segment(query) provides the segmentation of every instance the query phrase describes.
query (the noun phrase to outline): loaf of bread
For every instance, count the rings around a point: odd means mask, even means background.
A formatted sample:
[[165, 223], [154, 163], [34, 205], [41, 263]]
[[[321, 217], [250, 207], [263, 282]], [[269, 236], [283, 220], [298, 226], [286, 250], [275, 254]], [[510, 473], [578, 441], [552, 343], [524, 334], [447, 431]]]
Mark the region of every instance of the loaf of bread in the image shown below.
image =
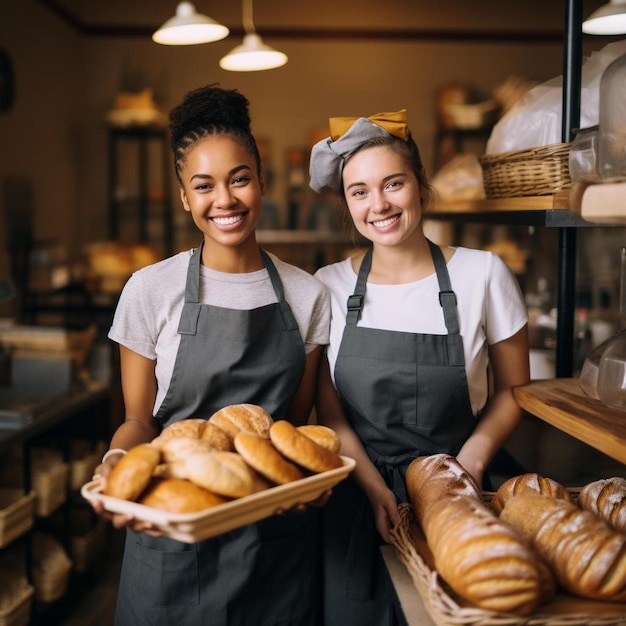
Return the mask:
[[204, 510], [226, 502], [226, 499], [208, 491], [187, 480], [175, 479], [152, 480], [150, 483], [138, 503], [172, 513], [192, 513]]
[[300, 466], [312, 472], [317, 473], [328, 471], [341, 467], [343, 463], [340, 455], [318, 444], [312, 439], [301, 432], [292, 424], [285, 420], [278, 420], [272, 425], [269, 432], [271, 441], [278, 451], [288, 459]]
[[608, 601], [626, 601], [626, 535], [613, 530], [591, 512], [582, 510], [574, 504], [564, 500], [536, 494], [521, 494], [507, 501], [499, 517], [514, 528], [532, 544], [538, 553], [548, 562], [561, 585], [573, 594], [590, 599]]
[[525, 540], [491, 510], [484, 502], [476, 482], [462, 467], [455, 458], [444, 453], [416, 458], [409, 466], [406, 475], [407, 490], [415, 516], [421, 527], [433, 557], [436, 570], [446, 583], [462, 598], [483, 609], [522, 615], [529, 615], [542, 603], [552, 598], [555, 591], [555, 583], [549, 569], [533, 551]]
[[515, 495], [526, 493], [536, 493], [551, 497], [563, 499], [574, 504], [574, 499], [565, 486], [550, 478], [544, 477], [536, 473], [526, 473], [511, 478], [505, 481], [497, 490], [491, 502], [493, 508], [498, 514], [502, 509], [506, 501]]
[[160, 435], [151, 442], [161, 448], [172, 439], [185, 438], [199, 439], [207, 442], [215, 449], [226, 451], [233, 451], [232, 439], [219, 427], [203, 418], [189, 418], [172, 423], [163, 430]]
[[578, 495], [578, 503], [581, 508], [591, 512], [603, 520], [616, 530], [626, 532], [626, 479], [622, 477], [612, 477], [595, 481], [584, 486]]
[[233, 441], [237, 433], [243, 430], [253, 432], [265, 438], [269, 438], [269, 430], [274, 421], [270, 414], [261, 407], [257, 405], [244, 403], [244, 404], [229, 405], [217, 411], [209, 417], [209, 422], [222, 429], [228, 436], [231, 441]]
[[330, 450], [335, 453], [339, 453], [341, 449], [341, 443], [338, 436], [331, 428], [317, 424], [308, 424], [297, 427], [298, 431], [310, 438], [321, 446]]
[[148, 485], [156, 468], [160, 464], [161, 456], [159, 448], [149, 443], [145, 443], [133, 447], [115, 465], [108, 476], [103, 490], [104, 494], [121, 499], [135, 501]]

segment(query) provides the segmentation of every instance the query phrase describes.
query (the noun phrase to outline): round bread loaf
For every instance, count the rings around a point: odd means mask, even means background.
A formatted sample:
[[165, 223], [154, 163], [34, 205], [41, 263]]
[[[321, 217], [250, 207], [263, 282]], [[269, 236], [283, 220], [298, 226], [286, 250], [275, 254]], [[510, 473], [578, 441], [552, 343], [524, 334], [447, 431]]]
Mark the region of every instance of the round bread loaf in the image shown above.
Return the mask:
[[214, 452], [194, 454], [188, 458], [186, 463], [189, 480], [200, 486], [213, 492], [231, 498], [243, 497], [255, 493], [258, 489], [258, 484], [254, 472], [239, 454], [234, 452], [214, 451]]
[[186, 464], [186, 459], [168, 463], [160, 463], [155, 469], [153, 473], [153, 478], [169, 478], [188, 479], [188, 474]]
[[162, 460], [166, 463], [174, 463], [178, 461], [184, 461], [193, 454], [198, 453], [215, 451], [215, 448], [207, 441], [198, 438], [186, 437], [172, 437], [162, 442], [160, 446], [161, 450]]
[[499, 487], [494, 496], [491, 503], [492, 508], [498, 513], [500, 513], [509, 499], [516, 495], [525, 494], [538, 494], [564, 500], [570, 503], [574, 503], [574, 499], [565, 486], [550, 478], [544, 477], [536, 473], [525, 473], [511, 478], [507, 480]]
[[292, 424], [285, 420], [278, 420], [270, 427], [270, 438], [277, 450], [290, 460], [310, 471], [317, 473], [327, 471], [341, 467], [343, 462], [340, 456], [336, 453], [323, 447], [301, 432]]
[[237, 451], [253, 469], [272, 482], [278, 484], [285, 484], [303, 478], [301, 470], [278, 452], [270, 440], [253, 433], [242, 431], [235, 436], [234, 444]]
[[229, 437], [233, 442], [237, 433], [241, 431], [246, 431], [253, 432], [265, 438], [269, 438], [269, 430], [273, 422], [272, 416], [260, 406], [252, 404], [237, 404], [224, 407], [216, 412], [209, 418], [209, 422], [221, 428]]
[[155, 470], [161, 459], [161, 453], [159, 448], [149, 443], [144, 443], [133, 447], [121, 458], [113, 468], [107, 478], [103, 493], [106, 495], [126, 500], [135, 501], [148, 485]]
[[191, 418], [189, 419], [185, 419], [175, 422], [164, 428], [158, 438], [163, 441], [172, 437], [183, 437], [200, 438], [202, 431], [206, 425], [206, 420], [201, 418]]
[[204, 510], [226, 502], [226, 499], [203, 488], [187, 480], [173, 478], [153, 480], [138, 503], [172, 513], [192, 513]]
[[341, 449], [341, 442], [335, 431], [328, 427], [316, 424], [297, 426], [297, 430], [305, 435], [323, 447], [335, 453], [339, 453]]

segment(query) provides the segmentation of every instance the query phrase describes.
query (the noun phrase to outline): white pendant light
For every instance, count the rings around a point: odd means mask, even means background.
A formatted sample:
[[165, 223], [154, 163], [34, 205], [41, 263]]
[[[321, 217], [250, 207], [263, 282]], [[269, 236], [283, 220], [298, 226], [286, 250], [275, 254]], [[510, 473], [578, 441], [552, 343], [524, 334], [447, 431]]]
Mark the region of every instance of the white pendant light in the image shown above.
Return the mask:
[[626, 34], [626, 0], [610, 0], [610, 2], [602, 6], [594, 12], [583, 22], [582, 31], [587, 34], [598, 35], [615, 35]]
[[223, 39], [229, 35], [230, 29], [207, 16], [197, 13], [195, 7], [191, 2], [183, 1], [178, 4], [175, 16], [166, 21], [152, 36], [153, 41], [160, 44], [169, 45], [192, 45], [213, 42]]
[[222, 69], [230, 71], [256, 71], [272, 69], [282, 66], [287, 63], [288, 58], [285, 54], [276, 50], [265, 44], [260, 36], [256, 33], [252, 17], [252, 0], [243, 0], [242, 12], [244, 29], [246, 33], [242, 44], [236, 47], [221, 59], [219, 64]]

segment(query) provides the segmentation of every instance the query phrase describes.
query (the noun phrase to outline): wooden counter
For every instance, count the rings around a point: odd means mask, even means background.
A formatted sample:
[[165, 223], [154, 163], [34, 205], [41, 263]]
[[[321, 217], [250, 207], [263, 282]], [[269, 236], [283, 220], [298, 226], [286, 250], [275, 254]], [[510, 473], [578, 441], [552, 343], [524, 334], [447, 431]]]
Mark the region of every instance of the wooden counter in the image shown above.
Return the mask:
[[584, 442], [620, 462], [626, 464], [626, 413], [609, 407], [599, 401], [585, 395], [580, 386], [577, 378], [563, 378], [550, 380], [537, 381], [514, 389], [513, 393], [519, 405], [522, 409], [568, 434]]

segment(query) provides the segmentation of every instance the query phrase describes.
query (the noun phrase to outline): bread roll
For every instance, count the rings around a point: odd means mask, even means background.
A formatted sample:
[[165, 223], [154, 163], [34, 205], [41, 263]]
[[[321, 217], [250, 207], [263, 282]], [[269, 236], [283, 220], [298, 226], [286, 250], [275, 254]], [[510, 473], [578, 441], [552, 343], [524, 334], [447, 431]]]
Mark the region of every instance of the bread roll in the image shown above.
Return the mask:
[[161, 459], [161, 454], [159, 448], [149, 443], [144, 443], [131, 448], [117, 463], [113, 468], [107, 478], [103, 493], [110, 496], [126, 500], [135, 501], [149, 484], [154, 471]]
[[270, 440], [253, 433], [241, 431], [235, 437], [234, 444], [237, 451], [250, 466], [267, 479], [276, 484], [285, 484], [303, 478], [302, 471], [295, 465], [286, 459], [276, 449]]
[[213, 423], [206, 421], [200, 435], [201, 439], [208, 442], [215, 449], [223, 451], [234, 451], [233, 442], [223, 430]]
[[227, 500], [187, 480], [175, 479], [164, 479], [162, 480], [153, 480], [140, 500], [141, 504], [172, 513], [192, 513], [205, 510], [228, 501]]
[[239, 454], [234, 452], [214, 451], [214, 452], [194, 454], [187, 459], [186, 463], [189, 480], [206, 489], [220, 495], [232, 498], [237, 498], [250, 495], [259, 489], [259, 484], [254, 472]]
[[152, 441], [153, 444], [161, 447], [172, 438], [186, 438], [201, 439], [210, 443], [212, 447], [219, 450], [230, 451], [234, 450], [231, 439], [228, 436], [222, 429], [202, 418], [189, 418], [172, 423], [163, 430], [160, 435]]
[[525, 615], [532, 613], [540, 603], [548, 601], [555, 593], [554, 578], [523, 538], [505, 523], [483, 502], [479, 488], [474, 480], [452, 456], [441, 454], [416, 458], [409, 466], [406, 475], [407, 490], [415, 516], [421, 526], [434, 560], [435, 567], [439, 574], [460, 597], [483, 609]]
[[297, 430], [310, 438], [321, 446], [335, 453], [339, 453], [341, 449], [341, 443], [338, 436], [331, 428], [322, 425], [314, 424], [309, 425], [304, 425], [297, 427]]
[[565, 486], [550, 478], [544, 477], [536, 473], [526, 473], [521, 475], [510, 478], [501, 485], [496, 492], [490, 504], [498, 514], [501, 511], [506, 501], [515, 495], [526, 493], [537, 493], [551, 497], [563, 499], [574, 504], [574, 499]]
[[160, 443], [161, 454], [163, 462], [168, 463], [175, 463], [180, 461], [184, 461], [192, 455], [196, 453], [211, 452], [216, 451], [209, 442], [198, 438], [186, 437], [171, 437]]
[[594, 481], [584, 486], [578, 495], [578, 503], [580, 507], [598, 516], [616, 530], [626, 532], [626, 479], [621, 477], [613, 477]]
[[303, 434], [292, 424], [285, 420], [278, 420], [270, 427], [270, 438], [277, 450], [290, 460], [308, 470], [317, 473], [327, 471], [341, 467], [344, 463], [338, 454], [321, 446], [307, 436]]
[[253, 432], [265, 438], [269, 438], [269, 430], [273, 422], [272, 418], [262, 407], [252, 404], [238, 404], [227, 406], [217, 411], [209, 418], [209, 422], [220, 428], [228, 435], [230, 440], [233, 441], [237, 433], [243, 430]]
[[571, 593], [590, 599], [608, 601], [626, 601], [626, 536], [608, 527], [604, 522], [588, 511], [583, 511], [570, 502], [537, 494], [522, 494], [512, 498], [506, 502], [500, 517], [531, 542], [535, 549], [550, 565], [560, 584]]

